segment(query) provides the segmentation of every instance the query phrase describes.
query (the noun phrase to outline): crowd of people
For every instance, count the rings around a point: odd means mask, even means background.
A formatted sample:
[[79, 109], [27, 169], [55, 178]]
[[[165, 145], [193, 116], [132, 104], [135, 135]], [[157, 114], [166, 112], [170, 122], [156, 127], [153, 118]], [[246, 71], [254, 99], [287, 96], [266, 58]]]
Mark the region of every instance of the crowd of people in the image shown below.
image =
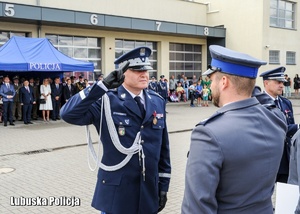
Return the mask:
[[[4, 127], [8, 125], [14, 126], [16, 121], [23, 121], [25, 125], [32, 124], [32, 120], [37, 120], [40, 116], [44, 122], [50, 122], [50, 116], [53, 121], [60, 120], [60, 115], [59, 113], [60, 109], [71, 97], [85, 88], [90, 86], [87, 79], [85, 79], [80, 75], [77, 82], [75, 76], [63, 78], [57, 77], [53, 79], [49, 77], [41, 80], [38, 78], [28, 78], [16, 76], [13, 77], [7, 76], [0, 76], [0, 123], [4, 123]], [[103, 75], [99, 75], [99, 79], [103, 78]]]
[[[193, 107], [199, 106], [204, 106], [208, 107], [208, 101], [212, 99], [211, 96], [211, 88], [210, 90], [211, 81], [209, 77], [207, 76], [203, 79], [201, 75], [198, 79], [195, 74], [190, 80], [184, 75], [186, 74], [182, 74], [175, 79], [175, 77], [173, 74], [168, 81], [163, 74], [158, 82], [154, 76], [151, 77], [151, 80], [148, 85], [148, 89], [156, 92], [162, 96], [162, 97], [171, 102], [186, 102], [190, 99], [190, 106]], [[194, 104], [195, 100], [198, 103]]]

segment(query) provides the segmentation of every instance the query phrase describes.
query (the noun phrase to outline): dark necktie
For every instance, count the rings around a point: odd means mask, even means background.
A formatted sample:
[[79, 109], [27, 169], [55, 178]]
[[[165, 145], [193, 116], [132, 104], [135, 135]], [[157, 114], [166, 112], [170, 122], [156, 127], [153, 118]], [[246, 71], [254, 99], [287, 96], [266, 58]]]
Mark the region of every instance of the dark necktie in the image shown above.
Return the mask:
[[145, 111], [144, 106], [141, 102], [141, 98], [138, 96], [137, 96], [133, 99], [136, 101], [141, 113], [141, 114], [144, 119], [145, 115]]
[[274, 101], [276, 106], [280, 109], [281, 109], [280, 104], [278, 99], [275, 99]]

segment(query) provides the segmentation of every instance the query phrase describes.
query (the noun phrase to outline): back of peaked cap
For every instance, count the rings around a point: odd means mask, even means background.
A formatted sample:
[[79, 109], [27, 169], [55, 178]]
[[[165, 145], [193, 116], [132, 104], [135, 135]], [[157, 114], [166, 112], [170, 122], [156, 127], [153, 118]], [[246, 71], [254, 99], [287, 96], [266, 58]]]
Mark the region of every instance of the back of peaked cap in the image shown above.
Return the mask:
[[150, 48], [146, 47], [138, 47], [124, 54], [117, 59], [116, 59], [114, 63], [117, 64], [119, 64], [119, 67], [121, 67], [128, 62], [130, 62], [128, 68], [139, 71], [151, 70], [153, 69], [149, 60], [149, 56], [150, 56], [152, 52]]
[[275, 80], [283, 82], [287, 82], [287, 81], [284, 76], [284, 73], [286, 69], [286, 68], [282, 66], [271, 70], [266, 71], [261, 74], [260, 77], [263, 77], [263, 80]]
[[250, 78], [255, 78], [257, 77], [257, 73], [260, 66], [263, 65], [267, 64], [267, 62], [257, 59], [249, 55], [228, 49], [221, 46], [215, 45], [210, 45], [209, 48], [212, 59], [211, 65], [212, 67], [206, 71], [203, 75], [209, 75], [215, 71], [219, 71], [223, 73]]

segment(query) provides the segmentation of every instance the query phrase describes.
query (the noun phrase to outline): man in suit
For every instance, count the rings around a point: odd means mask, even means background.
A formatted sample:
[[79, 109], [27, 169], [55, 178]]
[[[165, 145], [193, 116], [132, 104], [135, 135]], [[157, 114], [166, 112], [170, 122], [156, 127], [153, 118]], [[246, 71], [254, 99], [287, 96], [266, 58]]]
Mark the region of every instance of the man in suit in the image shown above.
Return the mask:
[[65, 103], [65, 99], [66, 100], [64, 96], [64, 88], [66, 87], [67, 83], [67, 78], [63, 77], [61, 80], [62, 90], [61, 103], [61, 105], [62, 107]]
[[148, 70], [152, 70], [149, 60], [152, 50], [147, 47], [139, 47], [123, 55], [116, 60], [114, 64], [119, 64], [119, 68], [111, 73], [101, 81], [73, 96], [61, 109], [61, 116], [68, 123], [79, 125], [85, 125], [94, 124], [103, 143], [103, 156], [100, 163], [96, 160], [100, 167], [98, 174], [98, 179], [93, 199], [92, 206], [106, 214], [120, 214], [124, 213], [137, 214], [155, 214], [163, 209], [166, 203], [171, 173], [169, 146], [165, 110], [165, 101], [156, 93], [147, 89], [149, 77]]
[[283, 91], [284, 83], [286, 80], [284, 75], [285, 69], [286, 71], [285, 67], [279, 67], [274, 69], [264, 72], [259, 76], [263, 78], [263, 81], [265, 90], [264, 92], [275, 102], [277, 106], [283, 113], [285, 115], [288, 128], [284, 142], [284, 153], [283, 151], [280, 167], [277, 176], [276, 181], [279, 182], [287, 183], [289, 172], [289, 165], [290, 153], [291, 139], [296, 132], [299, 128], [299, 124], [295, 124], [293, 112], [292, 103], [285, 97], [281, 96]]
[[256, 98], [251, 96], [255, 84], [258, 68], [267, 63], [247, 55], [216, 45], [209, 46], [213, 66], [203, 74], [210, 77], [212, 81], [211, 86], [214, 106], [221, 107], [214, 115], [198, 124], [192, 132], [190, 150], [186, 170], [185, 189], [182, 207], [182, 214], [201, 213], [236, 214], [251, 214], [256, 213], [273, 214], [273, 208], [271, 198], [283, 148], [282, 140], [284, 140], [287, 127], [285, 122], [271, 111], [260, 104]]
[[33, 90], [34, 97], [35, 99], [35, 103], [33, 103], [32, 108], [32, 118], [33, 120], [37, 120], [38, 118], [38, 105], [37, 100], [38, 100], [40, 96], [39, 89], [40, 91], [39, 85], [36, 85], [34, 79], [35, 78], [30, 78], [29, 81], [29, 85]]
[[60, 120], [60, 116], [59, 113], [61, 105], [61, 99], [63, 91], [62, 86], [60, 83], [60, 79], [61, 78], [57, 77], [54, 79], [54, 83], [51, 86], [51, 95], [53, 108], [52, 115], [52, 120], [57, 121], [55, 120]]
[[14, 91], [14, 86], [10, 84], [10, 80], [8, 76], [5, 76], [4, 79], [4, 83], [1, 85], [0, 90], [0, 95], [2, 96], [3, 104], [3, 117], [4, 125], [6, 128], [8, 119], [10, 123], [10, 125], [14, 126], [13, 119], [12, 109], [13, 103], [13, 99], [16, 94], [15, 89]]
[[23, 84], [24, 84], [24, 86], [20, 88], [20, 93], [19, 91], [20, 97], [20, 102], [23, 107], [23, 118], [24, 124], [29, 125], [27, 124], [32, 124], [31, 119], [31, 117], [32, 105], [36, 103], [35, 101], [36, 97], [34, 96], [34, 92], [33, 87], [29, 86], [29, 81], [27, 80], [25, 80]]
[[23, 121], [22, 120], [22, 108], [21, 103], [19, 99], [19, 91], [22, 86], [23, 85], [19, 83], [19, 78], [20, 77], [17, 76], [13, 77], [13, 86], [16, 93], [16, 96], [14, 96], [13, 101], [13, 105], [12, 109], [13, 115], [13, 120]]
[[76, 94], [75, 88], [71, 81], [71, 79], [67, 79], [67, 83], [65, 87], [63, 88], [63, 92], [64, 96], [63, 96], [65, 100], [65, 103], [68, 102], [68, 101], [72, 96]]

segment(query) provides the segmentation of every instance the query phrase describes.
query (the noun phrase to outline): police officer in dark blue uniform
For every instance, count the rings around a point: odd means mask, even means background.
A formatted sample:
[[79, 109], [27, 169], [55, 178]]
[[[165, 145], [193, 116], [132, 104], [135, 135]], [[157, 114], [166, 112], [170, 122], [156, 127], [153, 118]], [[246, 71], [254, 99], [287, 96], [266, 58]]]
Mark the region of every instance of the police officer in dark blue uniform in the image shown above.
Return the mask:
[[119, 68], [111, 73], [101, 81], [71, 97], [61, 110], [61, 117], [68, 123], [79, 125], [86, 125], [93, 124], [96, 128], [103, 146], [103, 155], [101, 161], [97, 162], [99, 164], [98, 179], [92, 203], [93, 207], [106, 214], [153, 214], [162, 210], [166, 204], [171, 172], [168, 135], [167, 130], [164, 99], [156, 93], [147, 89], [149, 77], [148, 70], [153, 70], [148, 58], [152, 51], [147, 47], [139, 47], [125, 54], [116, 60], [114, 64], [119, 64]]
[[148, 89], [153, 91], [156, 92], [157, 92], [157, 84], [156, 79], [153, 75], [151, 78], [151, 81], [148, 85]]
[[168, 97], [168, 90], [167, 83], [164, 81], [165, 77], [166, 76], [162, 75], [160, 76], [160, 80], [157, 84], [157, 93], [167, 101]]
[[287, 183], [288, 176], [289, 172], [289, 163], [291, 138], [292, 138], [299, 128], [299, 124], [295, 124], [293, 112], [292, 103], [285, 97], [281, 96], [283, 91], [284, 85], [283, 83], [286, 81], [284, 77], [285, 67], [279, 67], [274, 69], [264, 72], [259, 76], [263, 78], [264, 83], [265, 93], [269, 95], [274, 101], [278, 108], [282, 111], [285, 116], [288, 127], [288, 130], [286, 136], [284, 150], [279, 170], [276, 181], [281, 182]]

